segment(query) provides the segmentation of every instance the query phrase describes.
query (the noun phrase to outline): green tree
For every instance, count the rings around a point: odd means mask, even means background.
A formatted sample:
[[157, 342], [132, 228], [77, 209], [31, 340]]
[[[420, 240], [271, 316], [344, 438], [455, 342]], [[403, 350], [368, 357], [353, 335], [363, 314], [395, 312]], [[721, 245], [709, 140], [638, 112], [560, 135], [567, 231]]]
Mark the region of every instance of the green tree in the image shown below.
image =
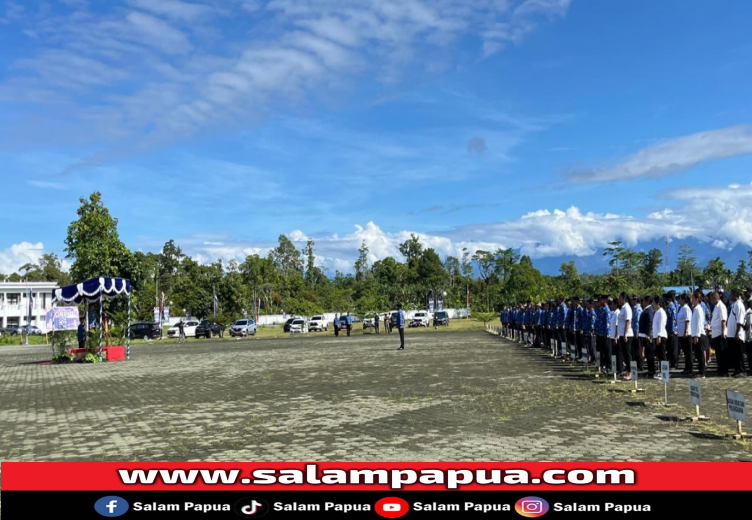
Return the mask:
[[80, 198], [80, 206], [77, 212], [79, 218], [70, 224], [65, 241], [67, 258], [72, 261], [71, 276], [74, 281], [80, 281], [101, 276], [107, 276], [127, 278], [134, 276], [136, 267], [133, 256], [129, 250], [120, 240], [117, 228], [118, 220], [112, 217], [102, 201], [101, 193], [93, 192], [88, 199]]
[[660, 249], [654, 248], [647, 252], [643, 257], [640, 269], [640, 277], [642, 281], [640, 289], [651, 288], [656, 288], [660, 286], [660, 277], [659, 270], [663, 263], [663, 254]]
[[679, 285], [685, 285], [689, 286], [693, 278], [696, 278], [699, 272], [696, 258], [694, 255], [694, 251], [688, 244], [682, 244], [679, 248], [679, 252], [676, 270], [678, 282]]
[[725, 263], [720, 257], [717, 257], [709, 261], [703, 272], [702, 276], [705, 287], [719, 289], [727, 287], [732, 278], [731, 271], [726, 268]]
[[62, 260], [54, 253], [48, 253], [42, 255], [37, 264], [28, 263], [21, 267], [20, 270], [24, 279], [31, 282], [56, 282], [60, 286], [64, 286], [70, 284], [70, 275], [62, 269]]
[[561, 286], [566, 296], [575, 296], [580, 295], [582, 288], [582, 281], [575, 262], [573, 261], [561, 263], [560, 271]]
[[747, 288], [750, 280], [750, 276], [747, 269], [747, 265], [744, 260], [740, 260], [733, 281], [733, 288], [743, 290]]
[[548, 296], [547, 291], [548, 287], [544, 278], [540, 271], [534, 268], [532, 261], [529, 256], [523, 256], [520, 260], [519, 264], [515, 265], [510, 274], [508, 282], [508, 295], [511, 299], [507, 303], [523, 302], [524, 301], [541, 302]]
[[355, 261], [354, 268], [356, 279], [357, 280], [362, 282], [366, 280], [369, 272], [369, 263], [368, 258], [369, 250], [367, 246], [365, 241], [363, 241], [358, 251], [359, 253], [358, 259]]
[[458, 258], [453, 256], [447, 256], [444, 262], [444, 267], [448, 280], [450, 288], [454, 287], [455, 281], [461, 276], [460, 263]]

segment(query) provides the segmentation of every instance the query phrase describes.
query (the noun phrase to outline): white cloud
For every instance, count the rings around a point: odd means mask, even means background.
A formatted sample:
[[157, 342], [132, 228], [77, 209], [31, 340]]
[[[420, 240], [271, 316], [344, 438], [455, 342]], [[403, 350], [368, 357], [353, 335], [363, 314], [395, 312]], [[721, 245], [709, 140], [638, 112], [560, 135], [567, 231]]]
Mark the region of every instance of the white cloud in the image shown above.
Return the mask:
[[[597, 253], [610, 242], [620, 240], [630, 247], [665, 237], [680, 240], [692, 237], [719, 249], [730, 249], [740, 244], [752, 248], [752, 189], [751, 185], [723, 188], [701, 188], [681, 190], [672, 194], [675, 206], [642, 217], [604, 213], [584, 212], [575, 206], [565, 210], [538, 210], [514, 219], [492, 223], [467, 225], [440, 233], [428, 233], [412, 231], [386, 232], [373, 222], [354, 226], [354, 232], [344, 235], [314, 236], [317, 261], [327, 269], [350, 272], [363, 242], [368, 246], [371, 263], [389, 256], [402, 259], [398, 246], [416, 233], [424, 247], [433, 247], [443, 258], [447, 255], [461, 256], [464, 247], [472, 253], [478, 250], [495, 250], [501, 248], [512, 248], [535, 259], [562, 256], [589, 256]], [[277, 244], [272, 242], [258, 243], [237, 242], [230, 244], [226, 240], [223, 248], [185, 247], [188, 253], [200, 252], [203, 258], [215, 259], [220, 252], [225, 259], [234, 258], [241, 260], [248, 254], [265, 254]], [[295, 230], [288, 235], [300, 250], [304, 247], [309, 236], [303, 231]]]
[[[34, 49], [55, 49], [24, 55], [0, 84], [0, 99], [54, 104], [68, 109], [66, 121], [76, 129], [60, 133], [74, 135], [89, 131], [92, 139], [114, 142], [131, 149], [148, 148], [231, 123], [257, 120], [278, 104], [303, 104], [323, 93], [335, 97], [337, 92], [352, 92], [353, 83], [366, 76], [388, 84], [398, 82], [406, 69], [412, 74], [445, 69], [455, 59], [454, 48], [466, 37], [482, 34], [476, 54], [509, 43], [517, 43], [542, 21], [565, 16], [569, 1], [441, 0], [305, 0], [235, 1], [208, 5], [180, 0], [129, 0], [132, 11], [120, 9], [67, 12], [26, 23], [38, 42]], [[223, 33], [223, 22], [230, 16], [247, 27], [241, 34]], [[216, 45], [220, 34], [223, 46]]]
[[28, 263], [37, 263], [44, 253], [44, 246], [42, 242], [34, 244], [27, 242], [21, 242], [23, 243], [15, 244], [6, 249], [0, 251], [0, 273], [7, 275], [17, 272], [20, 267]]
[[125, 18], [130, 25], [133, 32], [133, 38], [148, 45], [170, 54], [178, 54], [185, 53], [191, 50], [191, 45], [186, 35], [169, 24], [155, 17], [138, 12], [131, 12]]
[[690, 135], [663, 141], [639, 151], [614, 167], [593, 168], [578, 170], [569, 173], [569, 177], [576, 182], [602, 182], [630, 180], [641, 177], [662, 177], [687, 170], [703, 162], [748, 154], [752, 154], [752, 127], [741, 125], [721, 129], [701, 132]]
[[35, 180], [31, 180], [26, 182], [27, 183], [38, 188], [46, 189], [61, 190], [66, 190], [67, 186], [62, 183]]
[[179, 0], [161, 0], [157, 1], [151, 0], [128, 0], [129, 4], [157, 15], [162, 15], [182, 21], [193, 21], [210, 14], [211, 10], [208, 6], [194, 3], [183, 2]]

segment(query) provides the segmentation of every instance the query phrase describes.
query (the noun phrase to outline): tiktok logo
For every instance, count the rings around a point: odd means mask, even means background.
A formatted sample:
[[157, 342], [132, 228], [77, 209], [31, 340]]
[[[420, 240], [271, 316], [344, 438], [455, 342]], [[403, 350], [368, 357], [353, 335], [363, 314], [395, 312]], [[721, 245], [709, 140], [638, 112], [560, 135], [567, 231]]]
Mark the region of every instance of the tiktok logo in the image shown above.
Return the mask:
[[251, 517], [258, 518], [263, 516], [269, 512], [269, 506], [267, 502], [258, 498], [248, 498], [239, 501], [235, 505], [235, 512], [242, 517]]

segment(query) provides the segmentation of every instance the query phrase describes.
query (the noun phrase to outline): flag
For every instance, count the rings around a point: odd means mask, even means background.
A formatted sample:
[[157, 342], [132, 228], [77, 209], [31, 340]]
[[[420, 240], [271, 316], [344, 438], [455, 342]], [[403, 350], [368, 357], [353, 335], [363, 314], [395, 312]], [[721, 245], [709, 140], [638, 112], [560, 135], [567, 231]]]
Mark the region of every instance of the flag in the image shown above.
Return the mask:
[[214, 315], [216, 316], [218, 312], [218, 304], [219, 304], [217, 295], [216, 294], [216, 290], [217, 289], [213, 288], [213, 301]]
[[469, 286], [467, 289], [467, 308], [470, 308], [470, 301], [471, 303], [470, 295]]

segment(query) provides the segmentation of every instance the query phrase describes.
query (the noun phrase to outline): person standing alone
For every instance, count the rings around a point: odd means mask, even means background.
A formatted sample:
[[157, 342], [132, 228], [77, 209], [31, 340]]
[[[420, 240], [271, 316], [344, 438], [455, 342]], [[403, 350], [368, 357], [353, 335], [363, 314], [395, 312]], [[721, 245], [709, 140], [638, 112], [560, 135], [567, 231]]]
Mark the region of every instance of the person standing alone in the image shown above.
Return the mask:
[[376, 334], [380, 334], [379, 327], [379, 322], [380, 318], [378, 312], [374, 317], [374, 322], [375, 332]]
[[78, 343], [78, 349], [86, 349], [86, 325], [83, 321], [79, 324], [77, 333]]
[[404, 334], [405, 316], [401, 304], [399, 304], [397, 314], [396, 326], [398, 330], [400, 338], [400, 346], [397, 350], [404, 350]]
[[185, 324], [182, 319], [181, 319], [178, 325], [179, 331], [179, 343], [182, 343], [186, 341], [185, 328]]

